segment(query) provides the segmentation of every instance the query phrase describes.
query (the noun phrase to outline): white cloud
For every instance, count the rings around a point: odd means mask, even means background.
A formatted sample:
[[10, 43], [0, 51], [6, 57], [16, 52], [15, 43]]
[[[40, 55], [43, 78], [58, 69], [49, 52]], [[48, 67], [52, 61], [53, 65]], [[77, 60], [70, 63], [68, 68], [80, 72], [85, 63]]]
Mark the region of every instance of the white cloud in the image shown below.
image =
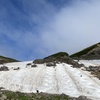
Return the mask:
[[[61, 51], [65, 51], [71, 54], [80, 50], [97, 42], [99, 42], [100, 38], [100, 5], [100, 1], [98, 0], [74, 0], [72, 4], [63, 7], [59, 10], [53, 5], [47, 2], [47, 0], [42, 0], [44, 1], [38, 0], [39, 1], [30, 0], [30, 2], [26, 0], [22, 0], [22, 11], [21, 11], [11, 4], [11, 11], [13, 15], [14, 13], [15, 18], [19, 17], [17, 21], [14, 22], [14, 25], [11, 23], [0, 20], [0, 36], [5, 35], [11, 40], [15, 42], [15, 44], [11, 43], [10, 44], [0, 43], [0, 47], [1, 49], [0, 54], [9, 56], [14, 57], [18, 59], [29, 60], [35, 58], [41, 58], [49, 55], [50, 54], [55, 53]], [[29, 26], [24, 28], [23, 21], [22, 23], [23, 18], [26, 22], [25, 24], [29, 24]], [[0, 13], [2, 16], [7, 15], [8, 17], [7, 9], [3, 9], [5, 10], [4, 14]], [[20, 27], [16, 27], [16, 25], [20, 25]], [[20, 22], [21, 20], [21, 25], [17, 22]], [[16, 46], [12, 46], [12, 44], [14, 45]], [[6, 19], [6, 17], [3, 18]]]
[[99, 42], [100, 38], [100, 6], [100, 1], [98, 0], [84, 1], [83, 0], [79, 1], [77, 0], [77, 2], [72, 5], [74, 6], [65, 7], [60, 10], [51, 21], [52, 22], [48, 22], [48, 26], [47, 24], [41, 33], [42, 33], [43, 46], [44, 44], [46, 48], [48, 48], [50, 53], [52, 53], [60, 51], [65, 51], [71, 54], [85, 48], [86, 47], [91, 45], [97, 42]]

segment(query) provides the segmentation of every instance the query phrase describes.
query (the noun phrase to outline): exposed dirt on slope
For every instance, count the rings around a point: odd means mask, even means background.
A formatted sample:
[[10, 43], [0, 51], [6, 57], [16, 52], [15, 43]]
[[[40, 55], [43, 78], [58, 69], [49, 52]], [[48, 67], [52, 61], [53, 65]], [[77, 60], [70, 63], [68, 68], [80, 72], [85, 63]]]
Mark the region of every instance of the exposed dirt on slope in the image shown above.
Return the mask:
[[70, 97], [64, 94], [59, 94], [61, 95], [57, 94], [53, 94], [41, 93], [22, 93], [18, 92], [6, 91], [3, 90], [3, 92], [1, 89], [0, 94], [0, 100], [92, 100], [87, 98], [88, 97], [82, 96], [77, 97], [79, 98]]

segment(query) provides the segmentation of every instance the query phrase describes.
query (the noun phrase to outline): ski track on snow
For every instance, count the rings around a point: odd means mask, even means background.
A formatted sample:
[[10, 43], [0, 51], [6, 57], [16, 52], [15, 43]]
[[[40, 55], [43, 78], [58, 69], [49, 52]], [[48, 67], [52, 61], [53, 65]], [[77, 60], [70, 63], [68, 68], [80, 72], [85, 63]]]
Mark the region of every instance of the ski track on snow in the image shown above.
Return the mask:
[[[57, 66], [55, 67], [48, 67], [44, 64], [38, 64], [37, 67], [33, 68], [30, 67], [30, 66], [26, 68], [26, 64], [30, 62], [20, 62], [16, 63], [12, 63], [4, 64], [11, 70], [7, 71], [0, 71], [0, 87], [3, 87], [8, 90], [17, 91], [25, 92], [29, 93], [32, 92], [36, 93], [38, 89], [39, 92], [54, 93], [59, 94], [64, 93], [67, 95], [74, 96], [72, 97], [77, 97], [81, 95], [83, 95], [93, 99], [94, 100], [100, 100], [100, 80], [97, 80], [99, 79], [93, 77], [89, 72], [81, 70], [81, 69], [76, 68], [72, 68], [71, 65], [65, 64], [57, 64]], [[13, 70], [13, 68], [16, 68], [19, 67], [21, 68], [18, 70]], [[90, 62], [83, 61], [87, 66], [87, 63], [90, 64]], [[99, 64], [98, 60], [97, 63]], [[92, 64], [94, 64], [93, 62]], [[96, 64], [96, 61], [95, 62]]]

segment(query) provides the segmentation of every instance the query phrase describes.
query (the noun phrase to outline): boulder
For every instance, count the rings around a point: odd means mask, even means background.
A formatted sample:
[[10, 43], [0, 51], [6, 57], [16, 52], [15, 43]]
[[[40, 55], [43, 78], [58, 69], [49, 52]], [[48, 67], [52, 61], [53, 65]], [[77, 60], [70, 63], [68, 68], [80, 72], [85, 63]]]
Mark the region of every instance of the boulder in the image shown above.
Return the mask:
[[35, 64], [33, 65], [30, 66], [32, 67], [37, 67], [37, 65]]
[[15, 70], [19, 70], [21, 68], [18, 67], [16, 68], [13, 69]]
[[31, 64], [32, 63], [28, 63], [27, 66], [30, 66]]
[[2, 66], [1, 68], [0, 66], [0, 71], [8, 71], [9, 70], [7, 66]]
[[92, 100], [90, 99], [89, 99], [85, 96], [80, 96], [76, 99], [79, 100]]
[[7, 98], [7, 96], [3, 94], [1, 98], [1, 100], [6, 100]]
[[48, 62], [50, 63], [46, 63], [46, 66], [50, 67], [51, 66], [56, 66], [56, 63], [54, 62]]

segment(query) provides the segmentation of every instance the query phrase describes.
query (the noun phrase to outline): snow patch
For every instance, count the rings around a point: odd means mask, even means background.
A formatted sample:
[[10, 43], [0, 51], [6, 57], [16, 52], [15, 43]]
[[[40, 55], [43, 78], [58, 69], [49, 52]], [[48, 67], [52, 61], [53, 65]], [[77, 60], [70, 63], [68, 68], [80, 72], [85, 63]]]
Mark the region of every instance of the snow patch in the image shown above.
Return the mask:
[[[56, 67], [48, 67], [44, 64], [37, 64], [37, 67], [32, 68], [30, 67], [26, 68], [27, 63], [32, 63], [32, 61], [28, 61], [30, 62], [20, 62], [4, 64], [11, 70], [7, 71], [0, 71], [0, 87], [4, 87], [6, 89], [14, 91], [18, 91], [30, 93], [32, 92], [36, 93], [38, 89], [39, 92], [54, 93], [55, 93], [59, 94], [64, 93], [67, 95], [74, 96], [72, 97], [77, 97], [81, 95], [88, 96], [86, 97], [93, 98], [93, 100], [99, 100], [94, 98], [99, 98], [100, 100], [100, 80], [99, 80], [96, 78], [95, 78], [86, 71], [84, 71], [78, 68], [74, 68], [67, 64], [61, 63], [63, 64], [57, 64]], [[89, 61], [83, 60], [79, 62], [82, 63], [86, 66], [99, 64], [100, 60], [98, 61]], [[21, 69], [17, 70], [12, 70], [12, 68], [17, 68], [18, 67]]]

